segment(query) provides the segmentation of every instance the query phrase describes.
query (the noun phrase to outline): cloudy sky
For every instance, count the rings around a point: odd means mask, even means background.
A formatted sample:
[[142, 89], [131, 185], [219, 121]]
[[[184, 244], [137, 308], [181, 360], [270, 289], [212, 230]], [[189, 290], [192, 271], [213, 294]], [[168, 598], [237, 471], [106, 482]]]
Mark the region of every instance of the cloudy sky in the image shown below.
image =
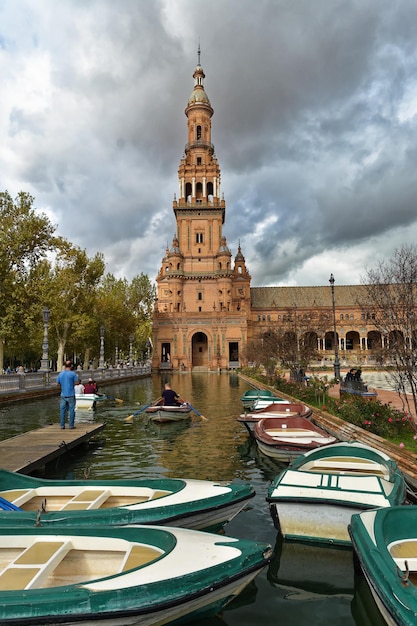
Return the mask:
[[34, 195], [36, 208], [48, 215], [60, 233], [92, 255], [103, 251], [109, 272], [130, 279], [142, 272], [155, 279], [168, 242], [170, 246], [176, 229], [171, 203], [178, 187], [177, 170], [187, 138], [185, 107], [192, 88], [199, 41], [206, 91], [213, 107], [212, 138], [222, 173], [222, 189], [226, 202], [225, 234], [233, 256], [240, 241], [254, 285], [326, 285], [332, 271], [338, 284], [358, 283], [366, 270], [403, 243], [417, 243], [417, 0], [109, 0], [0, 0], [0, 190], [15, 196], [21, 189]]

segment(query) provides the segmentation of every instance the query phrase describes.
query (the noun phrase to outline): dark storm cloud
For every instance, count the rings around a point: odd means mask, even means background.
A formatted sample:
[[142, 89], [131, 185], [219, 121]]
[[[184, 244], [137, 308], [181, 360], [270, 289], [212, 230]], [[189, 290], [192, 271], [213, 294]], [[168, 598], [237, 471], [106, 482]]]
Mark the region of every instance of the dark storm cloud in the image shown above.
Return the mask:
[[193, 75], [200, 38], [206, 90], [214, 109], [212, 137], [222, 172], [222, 188], [227, 204], [225, 231], [233, 255], [240, 241], [254, 284], [325, 284], [332, 270], [340, 282], [358, 282], [365, 265], [417, 235], [415, 164], [416, 160], [417, 70], [416, 38], [417, 4], [412, 0], [314, 0], [176, 0], [122, 0], [118, 3], [108, 0], [22, 0], [18, 2], [0, 2], [0, 68], [4, 77], [0, 113], [0, 186], [15, 194], [22, 189], [31, 191], [39, 208], [47, 211], [63, 235], [92, 254], [101, 249], [112, 273], [130, 278], [142, 271], [154, 278], [176, 228], [171, 204], [178, 187], [177, 170], [187, 138], [184, 110], [193, 86]]

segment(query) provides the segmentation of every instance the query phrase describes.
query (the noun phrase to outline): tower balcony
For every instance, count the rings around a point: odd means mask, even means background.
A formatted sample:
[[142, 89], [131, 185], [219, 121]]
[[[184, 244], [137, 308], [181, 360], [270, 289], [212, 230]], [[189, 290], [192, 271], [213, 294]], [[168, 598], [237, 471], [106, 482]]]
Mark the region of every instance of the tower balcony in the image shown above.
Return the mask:
[[194, 199], [190, 200], [185, 198], [181, 198], [173, 202], [174, 209], [178, 207], [183, 208], [197, 209], [201, 210], [203, 208], [225, 208], [225, 201], [218, 198], [206, 199], [202, 200]]
[[186, 144], [185, 148], [185, 152], [187, 155], [189, 151], [195, 149], [202, 148], [206, 150], [212, 155], [214, 152], [214, 146], [212, 143], [201, 140], [196, 140], [194, 141]]

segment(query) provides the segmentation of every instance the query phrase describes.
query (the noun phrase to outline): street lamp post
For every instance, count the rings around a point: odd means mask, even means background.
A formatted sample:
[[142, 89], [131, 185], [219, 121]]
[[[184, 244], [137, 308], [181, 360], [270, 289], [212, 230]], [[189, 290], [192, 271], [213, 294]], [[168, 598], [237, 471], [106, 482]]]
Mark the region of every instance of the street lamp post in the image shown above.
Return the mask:
[[298, 340], [297, 317], [297, 307], [295, 303], [294, 303], [293, 307], [294, 311], [294, 321], [295, 349], [295, 354], [294, 352], [295, 360], [295, 365], [294, 363], [296, 379], [297, 382], [301, 382], [300, 378], [299, 367], [299, 347]]
[[48, 330], [50, 315], [50, 311], [48, 307], [44, 307], [42, 311], [43, 319], [44, 331], [42, 349], [43, 351], [40, 370], [43, 371], [48, 372], [50, 368], [49, 367], [49, 359], [48, 352], [49, 348], [48, 337]]
[[332, 302], [333, 318], [334, 340], [334, 351], [335, 355], [334, 364], [334, 375], [336, 379], [340, 380], [340, 365], [339, 356], [338, 341], [336, 329], [336, 319], [335, 306], [334, 287], [335, 279], [332, 273], [330, 276], [329, 282], [331, 286]]
[[105, 329], [104, 325], [100, 325], [100, 351], [99, 368], [104, 369], [104, 341]]
[[132, 366], [133, 364], [133, 343], [134, 337], [135, 336], [131, 335], [129, 337], [129, 365]]
[[116, 340], [115, 347], [115, 366], [118, 367], [118, 362], [119, 358], [118, 353], [118, 343]]

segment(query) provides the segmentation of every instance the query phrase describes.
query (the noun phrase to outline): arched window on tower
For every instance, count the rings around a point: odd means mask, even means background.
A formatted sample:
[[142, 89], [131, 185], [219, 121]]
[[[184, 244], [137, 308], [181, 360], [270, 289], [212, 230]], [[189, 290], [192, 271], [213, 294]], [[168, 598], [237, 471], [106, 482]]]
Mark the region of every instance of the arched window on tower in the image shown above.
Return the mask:
[[187, 201], [187, 202], [191, 203], [192, 195], [192, 187], [191, 183], [187, 182], [186, 184], [185, 193]]
[[198, 182], [196, 186], [196, 200], [199, 204], [200, 203], [202, 202], [203, 194], [203, 190], [202, 183], [200, 182]]
[[213, 201], [213, 183], [211, 182], [207, 182], [206, 190], [208, 202], [212, 203]]
[[200, 125], [199, 124], [196, 128], [196, 138], [197, 140], [201, 140], [202, 134], [202, 129]]

